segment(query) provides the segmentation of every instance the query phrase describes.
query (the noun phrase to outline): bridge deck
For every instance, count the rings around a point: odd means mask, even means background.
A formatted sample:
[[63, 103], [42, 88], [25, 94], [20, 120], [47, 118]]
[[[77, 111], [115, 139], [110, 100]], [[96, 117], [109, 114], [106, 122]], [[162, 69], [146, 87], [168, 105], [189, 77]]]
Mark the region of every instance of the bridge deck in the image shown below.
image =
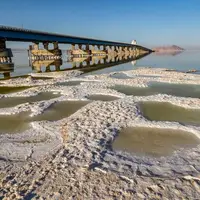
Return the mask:
[[135, 46], [142, 49], [147, 50], [151, 50], [149, 49], [138, 45], [134, 45], [127, 43], [118, 42], [101, 40], [89, 38], [79, 37], [54, 33], [43, 32], [25, 29], [16, 28], [14, 27], [0, 26], [0, 39], [4, 39], [7, 41], [12, 41], [31, 42], [56, 42], [66, 44], [79, 44], [98, 45], [103, 45], [116, 46], [129, 47], [133, 47]]

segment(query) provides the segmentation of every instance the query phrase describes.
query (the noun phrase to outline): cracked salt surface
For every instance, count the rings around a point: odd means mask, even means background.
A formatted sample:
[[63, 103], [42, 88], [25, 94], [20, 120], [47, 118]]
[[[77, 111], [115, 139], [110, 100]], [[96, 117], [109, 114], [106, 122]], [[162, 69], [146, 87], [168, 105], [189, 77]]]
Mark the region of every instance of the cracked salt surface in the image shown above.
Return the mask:
[[[58, 161], [64, 157], [70, 162], [78, 166], [98, 166], [103, 170], [110, 170], [122, 176], [133, 177], [137, 174], [148, 176], [157, 176], [166, 177], [188, 175], [195, 175], [200, 173], [199, 162], [200, 164], [200, 145], [196, 146], [191, 149], [179, 149], [174, 151], [172, 155], [158, 158], [153, 157], [133, 155], [127, 152], [117, 151], [113, 151], [111, 146], [118, 133], [125, 127], [140, 127], [170, 129], [189, 132], [200, 139], [200, 126], [185, 125], [175, 122], [150, 121], [144, 118], [138, 107], [138, 103], [147, 101], [164, 102], [168, 102], [174, 105], [195, 109], [200, 107], [200, 99], [194, 98], [179, 97], [162, 94], [147, 96], [128, 96], [110, 88], [115, 85], [125, 85], [135, 87], [147, 87], [150, 81], [189, 84], [200, 84], [200, 77], [196, 75], [165, 71], [164, 69], [160, 69], [140, 68], [126, 73], [134, 77], [129, 79], [121, 79], [111, 78], [110, 74], [85, 76], [85, 81], [95, 81], [94, 83], [84, 82], [79, 85], [73, 86], [65, 86], [57, 84], [80, 74], [77, 73], [60, 75], [56, 74], [54, 80], [47, 80], [51, 84], [46, 84], [35, 89], [21, 92], [15, 95], [34, 95], [38, 90], [42, 91], [57, 92], [61, 94], [61, 97], [45, 101], [35, 102], [30, 105], [26, 103], [12, 108], [4, 108], [0, 109], [0, 115], [6, 114], [8, 115], [25, 111], [30, 111], [32, 116], [38, 116], [55, 103], [70, 100], [87, 100], [88, 96], [97, 94], [119, 96], [118, 100], [104, 102], [102, 101], [94, 101], [86, 105], [69, 117], [55, 122], [45, 121], [31, 123], [32, 128], [22, 133], [16, 134], [6, 134], [0, 135], [1, 146], [0, 153], [0, 157], [5, 159], [0, 165], [2, 170], [10, 164], [9, 159], [15, 162], [27, 162], [28, 160], [41, 159], [45, 155], [56, 152], [60, 147], [65, 148], [66, 151], [61, 151]], [[158, 75], [158, 78], [134, 76], [135, 75]], [[65, 132], [67, 135], [67, 140], [62, 139]], [[25, 134], [29, 142], [23, 142]], [[32, 142], [37, 138], [37, 142]]]

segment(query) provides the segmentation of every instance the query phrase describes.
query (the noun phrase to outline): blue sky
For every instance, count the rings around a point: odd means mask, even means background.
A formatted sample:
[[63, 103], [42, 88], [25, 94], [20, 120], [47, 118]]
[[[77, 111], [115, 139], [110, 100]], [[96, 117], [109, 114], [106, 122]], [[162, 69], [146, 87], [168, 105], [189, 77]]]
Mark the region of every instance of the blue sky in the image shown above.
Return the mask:
[[74, 0], [10, 0], [1, 0], [0, 24], [4, 25], [22, 27], [26, 28], [67, 34], [72, 35], [97, 38], [101, 39], [128, 42], [135, 39], [141, 44], [147, 46], [167, 45], [174, 44], [184, 47], [191, 47], [196, 46], [200, 47], [200, 0], [122, 0]]

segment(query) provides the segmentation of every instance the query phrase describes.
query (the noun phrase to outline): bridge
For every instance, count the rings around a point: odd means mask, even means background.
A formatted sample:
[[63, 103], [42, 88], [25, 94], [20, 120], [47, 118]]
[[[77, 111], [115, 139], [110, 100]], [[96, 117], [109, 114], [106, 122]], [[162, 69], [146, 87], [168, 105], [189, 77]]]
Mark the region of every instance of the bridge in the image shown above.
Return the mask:
[[[37, 59], [43, 57], [46, 59], [56, 59], [61, 57], [62, 53], [58, 45], [61, 44], [71, 44], [71, 48], [70, 52], [72, 56], [86, 56], [96, 54], [111, 54], [115, 55], [119, 54], [121, 55], [133, 52], [138, 53], [144, 52], [142, 53], [152, 52], [152, 50], [145, 47], [139, 45], [119, 42], [111, 41], [101, 40], [90, 38], [72, 36], [55, 33], [51, 33], [32, 30], [18, 28], [14, 27], [0, 26], [0, 63], [11, 62], [12, 53], [11, 49], [6, 48], [6, 41], [30, 42], [34, 43], [30, 48], [30, 55], [32, 59]], [[39, 43], [43, 43], [44, 49], [39, 49]], [[49, 44], [52, 43], [54, 48], [49, 50]]]

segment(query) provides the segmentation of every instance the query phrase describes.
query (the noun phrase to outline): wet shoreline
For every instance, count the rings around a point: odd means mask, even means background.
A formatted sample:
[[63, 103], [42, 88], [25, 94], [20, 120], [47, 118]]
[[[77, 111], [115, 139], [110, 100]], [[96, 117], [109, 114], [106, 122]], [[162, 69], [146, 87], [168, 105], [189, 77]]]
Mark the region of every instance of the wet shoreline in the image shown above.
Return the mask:
[[[111, 145], [114, 140], [121, 129], [129, 126], [134, 127], [147, 127], [180, 130], [190, 132], [200, 139], [200, 127], [196, 126], [181, 124], [177, 122], [155, 121], [146, 120], [138, 108], [138, 103], [151, 101], [158, 102], [167, 102], [185, 108], [196, 109], [200, 109], [200, 98], [173, 96], [165, 94], [159, 94], [147, 96], [138, 96], [126, 95], [111, 88], [115, 85], [122, 85], [146, 88], [151, 81], [171, 83], [200, 85], [200, 75], [188, 74], [177, 72], [168, 71], [164, 69], [138, 68], [139, 69], [123, 72], [129, 77], [121, 79], [112, 77], [113, 73], [100, 75], [90, 75], [79, 78], [80, 72], [66, 72], [58, 74], [58, 76], [48, 80], [13, 79], [4, 81], [4, 85], [11, 86], [16, 84], [24, 86], [34, 86], [31, 88], [15, 93], [0, 95], [1, 98], [19, 97], [35, 95], [41, 92], [54, 92], [61, 96], [53, 99], [38, 102], [26, 103], [13, 107], [0, 109], [0, 115], [10, 115], [23, 112], [31, 112], [30, 116], [38, 116], [56, 102], [73, 101], [89, 101], [86, 105], [70, 116], [54, 122], [47, 121], [31, 122], [31, 128], [22, 133], [8, 134], [0, 134], [1, 147], [0, 151], [1, 163], [0, 168], [1, 174], [5, 174], [4, 181], [8, 175], [13, 173], [16, 175], [23, 172], [15, 172], [21, 170], [21, 166], [27, 166], [27, 169], [36, 170], [37, 166], [28, 167], [32, 163], [39, 163], [46, 159], [46, 165], [51, 165], [52, 159], [55, 155], [54, 166], [67, 165], [74, 166], [74, 168], [80, 168], [85, 167], [86, 171], [91, 169], [100, 173], [112, 173], [118, 177], [125, 177], [124, 188], [136, 178], [150, 177], [150, 179], [155, 177], [171, 179], [171, 177], [179, 179], [188, 176], [197, 177], [200, 173], [199, 165], [200, 145], [191, 149], [182, 150], [182, 149], [175, 151], [171, 156], [156, 158], [150, 158], [147, 156], [133, 156], [126, 152], [113, 151]], [[110, 101], [89, 100], [88, 97], [93, 95], [109, 95], [114, 97]], [[74, 85], [61, 85], [60, 83], [65, 81], [80, 81], [80, 84]], [[25, 182], [25, 178], [18, 178], [17, 188], [21, 182]], [[11, 193], [12, 184], [5, 190]], [[45, 167], [41, 163], [41, 170]], [[49, 189], [46, 193], [50, 193]]]

